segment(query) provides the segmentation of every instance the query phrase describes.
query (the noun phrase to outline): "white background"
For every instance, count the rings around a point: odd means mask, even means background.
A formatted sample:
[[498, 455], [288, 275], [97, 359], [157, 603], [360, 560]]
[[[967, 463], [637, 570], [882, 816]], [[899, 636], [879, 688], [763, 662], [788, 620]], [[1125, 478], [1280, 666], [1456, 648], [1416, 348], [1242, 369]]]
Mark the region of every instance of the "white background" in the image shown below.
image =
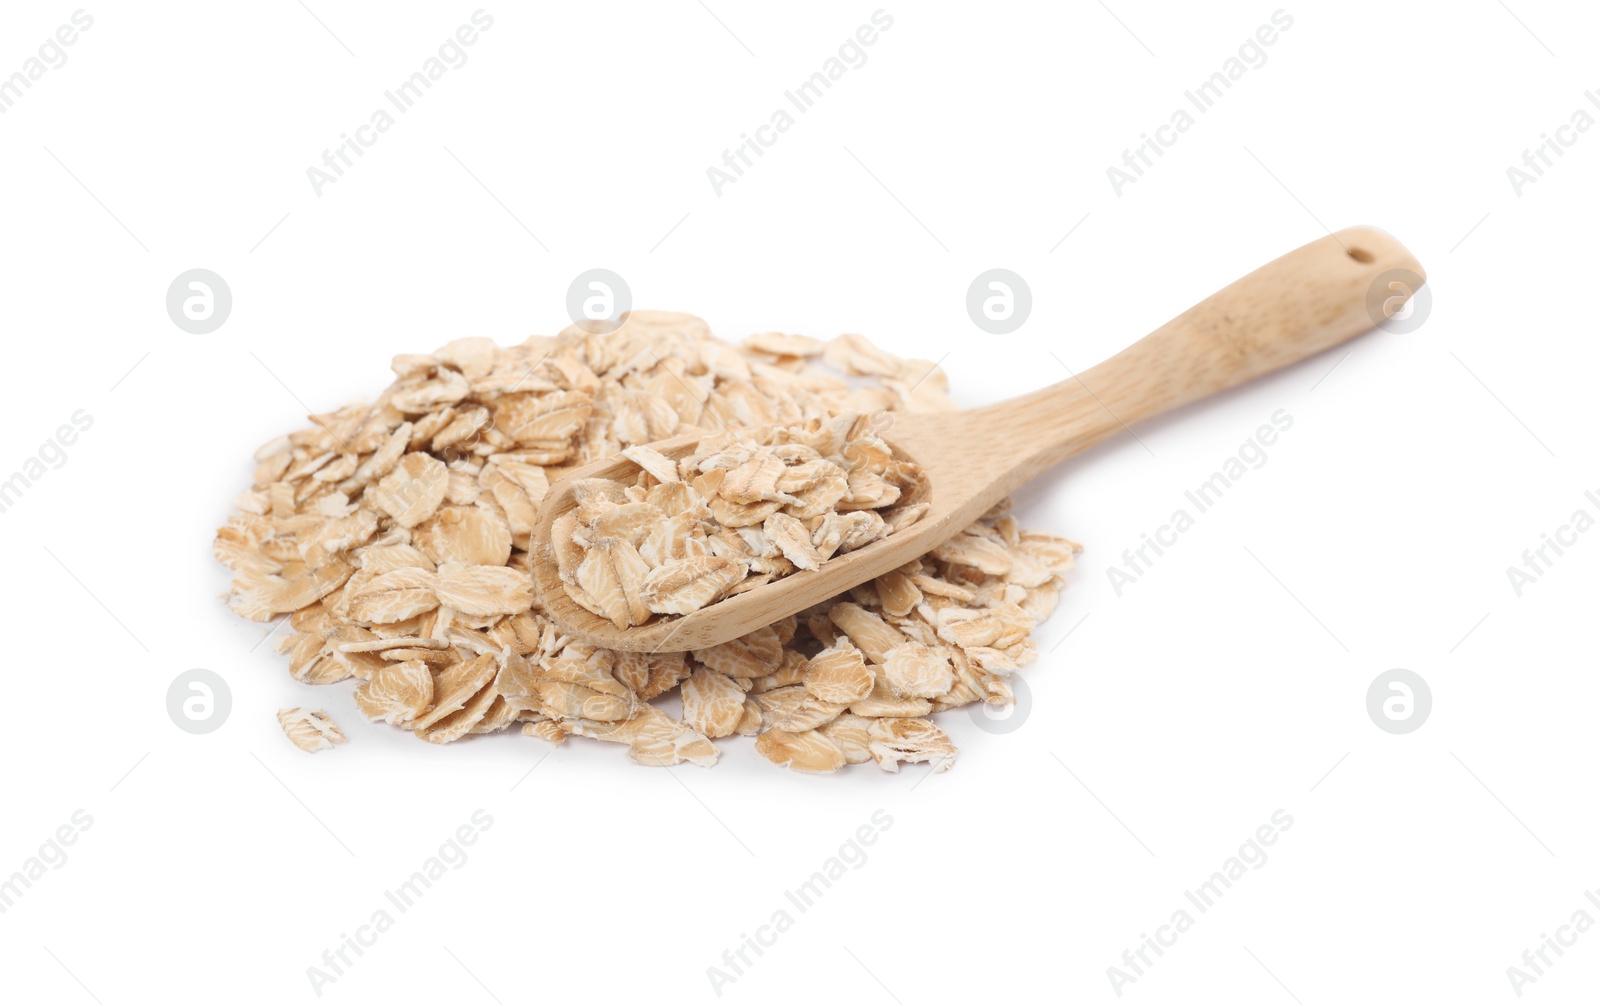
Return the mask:
[[[323, 992], [327, 1001], [717, 1000], [706, 971], [785, 906], [796, 922], [721, 994], [728, 1001], [1118, 1000], [1107, 973], [1280, 808], [1294, 825], [1123, 997], [1142, 1002], [1514, 1001], [1506, 969], [1571, 917], [1600, 883], [1593, 609], [1600, 534], [1587, 535], [1518, 598], [1505, 574], [1600, 488], [1594, 457], [1594, 185], [1600, 130], [1586, 133], [1520, 197], [1505, 174], [1596, 89], [1596, 12], [1545, 0], [1415, 5], [1354, 1], [1285, 7], [1294, 25], [1140, 181], [1116, 194], [1105, 172], [1271, 18], [1274, 4], [907, 4], [854, 68], [719, 197], [705, 173], [871, 17], [874, 4], [775, 6], [727, 0], [489, 6], [494, 27], [340, 180], [317, 196], [305, 172], [470, 18], [475, 5], [269, 1], [91, 6], [94, 26], [0, 118], [0, 315], [6, 350], [0, 479], [17, 470], [79, 408], [93, 427], [0, 519], [7, 583], [0, 875], [18, 868], [79, 808], [93, 817], [67, 858], [0, 916], [0, 970], [15, 1001], [314, 1001], [307, 973], [481, 807], [493, 817], [466, 860]], [[1356, 222], [1390, 230], [1429, 268], [1432, 312], [1413, 333], [1381, 333], [1103, 445], [1020, 495], [1024, 524], [1083, 541], [1082, 561], [1026, 675], [1033, 707], [1014, 733], [986, 733], [961, 711], [939, 717], [963, 750], [953, 771], [797, 776], [773, 768], [735, 737], [716, 768], [641, 769], [610, 745], [495, 735], [440, 748], [359, 720], [345, 685], [315, 691], [291, 681], [260, 626], [230, 616], [209, 544], [262, 441], [388, 383], [388, 357], [474, 334], [509, 342], [564, 326], [567, 283], [592, 266], [626, 276], [638, 305], [699, 312], [719, 334], [861, 332], [898, 354], [942, 361], [960, 403], [988, 403], [1086, 368], [1267, 259]], [[1116, 595], [1106, 574], [1279, 408], [1295, 425], [1137, 584]], [[991, 267], [1013, 268], [1032, 284], [1034, 313], [1015, 335], [982, 336], [963, 309], [967, 284]], [[232, 718], [205, 737], [178, 731], [164, 709], [167, 684], [193, 666], [215, 669], [232, 685]], [[163, 309], [168, 283], [197, 266], [228, 280], [234, 314], [212, 335], [182, 333]], [[1369, 682], [1401, 666], [1431, 683], [1433, 715], [1409, 736], [1380, 732], [1364, 709]], [[880, 809], [893, 819], [865, 860], [801, 915], [784, 899]], [[35, 2], [0, 12], [0, 76], [17, 70], [76, 8]], [[1573, 1002], [1600, 983], [1600, 934], [1584, 934], [1523, 996]], [[285, 743], [272, 713], [302, 702], [331, 711], [350, 742], [312, 758]]]

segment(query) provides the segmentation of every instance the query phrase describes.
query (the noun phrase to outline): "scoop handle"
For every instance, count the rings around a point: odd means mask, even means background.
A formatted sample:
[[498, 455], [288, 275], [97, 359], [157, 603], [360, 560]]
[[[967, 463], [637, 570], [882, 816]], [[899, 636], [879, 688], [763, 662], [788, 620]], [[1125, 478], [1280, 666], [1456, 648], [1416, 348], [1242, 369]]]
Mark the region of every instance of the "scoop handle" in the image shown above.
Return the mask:
[[1284, 367], [1346, 341], [1394, 316], [1426, 280], [1421, 263], [1393, 237], [1372, 227], [1352, 227], [1316, 240], [1269, 262], [1192, 307], [1122, 351], [1075, 377], [993, 407], [1015, 419], [1026, 415], [1041, 447], [1012, 473], [1018, 484], [1061, 460], [1138, 423]]

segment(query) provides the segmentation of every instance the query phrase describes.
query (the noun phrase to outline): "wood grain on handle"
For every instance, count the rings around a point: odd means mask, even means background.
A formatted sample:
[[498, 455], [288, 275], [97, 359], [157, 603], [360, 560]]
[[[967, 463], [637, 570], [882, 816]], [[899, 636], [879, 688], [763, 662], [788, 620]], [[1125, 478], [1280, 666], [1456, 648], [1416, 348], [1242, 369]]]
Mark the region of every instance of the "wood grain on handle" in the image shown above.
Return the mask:
[[1373, 328], [1378, 320], [1368, 312], [1368, 294], [1375, 281], [1387, 271], [1404, 268], [1422, 277], [1422, 265], [1391, 236], [1371, 228], [1351, 228], [1315, 241], [1286, 254], [1224, 288], [1083, 375], [1083, 380], [1130, 424], [1224, 390], [1306, 358]]
[[1375, 228], [1353, 227], [1319, 239], [1279, 257], [1200, 302], [1124, 350], [1083, 373], [1036, 392], [963, 414], [964, 423], [1010, 429], [1013, 435], [1001, 438], [985, 468], [1006, 468], [1002, 496], [1050, 466], [1140, 422], [1277, 370], [1344, 342], [1376, 326], [1368, 296], [1383, 274], [1400, 268], [1424, 279], [1422, 265], [1393, 237]]

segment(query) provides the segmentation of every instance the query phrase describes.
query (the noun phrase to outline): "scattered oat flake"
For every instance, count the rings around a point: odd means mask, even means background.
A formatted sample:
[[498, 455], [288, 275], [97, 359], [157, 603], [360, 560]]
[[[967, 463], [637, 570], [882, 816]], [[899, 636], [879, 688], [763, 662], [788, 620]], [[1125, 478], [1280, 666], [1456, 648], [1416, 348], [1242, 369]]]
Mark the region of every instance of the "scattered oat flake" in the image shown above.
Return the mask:
[[494, 658], [488, 654], [461, 662], [433, 674], [434, 703], [430, 711], [413, 721], [413, 729], [424, 730], [462, 708], [491, 681], [497, 670]]
[[661, 483], [672, 483], [681, 481], [676, 463], [648, 446], [636, 445], [626, 448], [621, 452], [624, 456], [638, 465]]
[[439, 606], [434, 573], [426, 569], [411, 567], [403, 567], [383, 574], [369, 581], [353, 595], [349, 615], [358, 622], [372, 624], [390, 624], [402, 622]]
[[743, 578], [746, 572], [745, 564], [734, 558], [705, 555], [681, 558], [648, 571], [640, 584], [640, 597], [649, 611], [658, 613], [687, 614], [708, 605]]
[[871, 694], [875, 681], [875, 674], [867, 665], [861, 652], [844, 639], [832, 648], [822, 651], [808, 661], [804, 677], [804, 688], [819, 700], [847, 704], [864, 699]]
[[854, 764], [864, 763], [873, 759], [870, 749], [870, 724], [875, 721], [847, 711], [826, 724], [817, 728], [817, 732], [827, 737], [840, 747], [847, 763]]
[[777, 765], [798, 771], [816, 773], [833, 772], [847, 763], [844, 751], [830, 738], [814, 729], [795, 732], [773, 729], [761, 734], [756, 741], [756, 750]]
[[413, 535], [435, 564], [454, 562], [469, 565], [504, 566], [510, 557], [513, 541], [511, 526], [504, 520], [497, 518], [481, 509], [455, 506], [441, 509], [436, 516]]
[[440, 603], [464, 614], [478, 616], [515, 614], [528, 609], [532, 603], [532, 580], [527, 572], [503, 566], [447, 564], [440, 567], [434, 587]]
[[735, 732], [743, 716], [745, 704], [745, 692], [734, 679], [704, 668], [693, 673], [683, 682], [681, 691], [684, 723], [708, 737], [714, 738], [728, 736]]
[[311, 753], [329, 749], [346, 741], [345, 735], [323, 710], [312, 711], [297, 707], [279, 711], [277, 717], [281, 727], [290, 741], [301, 750]]
[[948, 692], [953, 682], [953, 673], [950, 658], [943, 650], [915, 642], [907, 642], [888, 651], [879, 672], [891, 691], [900, 696], [918, 698], [936, 698]]
[[378, 484], [373, 497], [374, 504], [403, 528], [415, 527], [434, 514], [443, 500], [448, 483], [448, 473], [443, 463], [426, 453], [410, 453]]
[[403, 662], [390, 664], [377, 670], [356, 689], [354, 697], [358, 709], [371, 720], [381, 719], [392, 724], [406, 724], [412, 722], [432, 705], [434, 684], [433, 676], [425, 663], [417, 659]]
[[929, 720], [921, 718], [881, 719], [872, 722], [868, 729], [869, 738], [868, 747], [871, 756], [887, 771], [898, 772], [900, 763], [931, 762], [934, 772], [948, 771], [953, 765], [957, 750], [946, 734]]

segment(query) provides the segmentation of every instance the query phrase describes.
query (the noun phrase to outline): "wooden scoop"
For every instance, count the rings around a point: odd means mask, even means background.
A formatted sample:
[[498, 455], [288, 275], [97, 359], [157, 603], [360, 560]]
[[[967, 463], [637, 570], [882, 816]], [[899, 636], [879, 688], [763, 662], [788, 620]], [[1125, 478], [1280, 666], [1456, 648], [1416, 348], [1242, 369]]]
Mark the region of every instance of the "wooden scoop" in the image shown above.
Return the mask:
[[[612, 649], [640, 651], [695, 650], [726, 642], [826, 600], [928, 553], [961, 531], [1008, 494], [1044, 470], [1133, 425], [1299, 361], [1348, 340], [1396, 311], [1423, 281], [1423, 268], [1400, 243], [1379, 230], [1357, 226], [1312, 242], [1243, 277], [1083, 374], [1027, 395], [982, 408], [937, 413], [891, 413], [893, 424], [882, 436], [897, 453], [918, 463], [931, 478], [931, 510], [914, 524], [862, 548], [830, 558], [818, 570], [798, 572], [683, 616], [659, 616], [650, 623], [623, 629], [579, 606], [563, 589], [550, 540], [552, 522], [574, 507], [571, 482], [583, 478], [631, 479], [639, 468], [619, 455], [575, 470], [549, 490], [539, 509], [531, 538], [533, 579], [543, 608], [561, 627], [594, 644]], [[691, 452], [703, 433], [651, 445], [674, 460]], [[1414, 273], [1411, 283], [1378, 283], [1392, 269]]]

